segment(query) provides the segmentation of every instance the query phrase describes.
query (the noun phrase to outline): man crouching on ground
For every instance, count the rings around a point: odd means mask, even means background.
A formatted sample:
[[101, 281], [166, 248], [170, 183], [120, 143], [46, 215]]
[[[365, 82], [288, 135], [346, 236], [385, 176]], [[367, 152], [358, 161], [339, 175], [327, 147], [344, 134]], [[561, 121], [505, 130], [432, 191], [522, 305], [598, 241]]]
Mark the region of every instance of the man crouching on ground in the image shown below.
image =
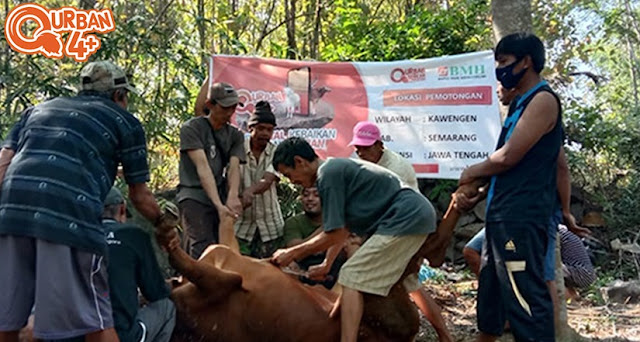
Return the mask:
[[[372, 163], [349, 159], [331, 158], [324, 162], [320, 160], [312, 148], [304, 139], [295, 137], [287, 139], [277, 146], [273, 159], [273, 166], [294, 183], [307, 187], [317, 187], [323, 206], [323, 232], [305, 243], [289, 248], [276, 251], [272, 258], [277, 265], [284, 266], [313, 254], [330, 249], [341, 248], [351, 232], [361, 235], [372, 235], [354, 255], [342, 267], [338, 281], [343, 287], [340, 303], [341, 309], [341, 342], [356, 342], [363, 310], [362, 292], [383, 296], [387, 296], [392, 286], [398, 282], [413, 255], [418, 251], [428, 235], [436, 229], [435, 210], [429, 201], [422, 195], [408, 188], [403, 188], [397, 176], [387, 170]], [[418, 289], [417, 277], [407, 277], [404, 284], [408, 291]], [[331, 249], [326, 256], [332, 263], [331, 254]]]

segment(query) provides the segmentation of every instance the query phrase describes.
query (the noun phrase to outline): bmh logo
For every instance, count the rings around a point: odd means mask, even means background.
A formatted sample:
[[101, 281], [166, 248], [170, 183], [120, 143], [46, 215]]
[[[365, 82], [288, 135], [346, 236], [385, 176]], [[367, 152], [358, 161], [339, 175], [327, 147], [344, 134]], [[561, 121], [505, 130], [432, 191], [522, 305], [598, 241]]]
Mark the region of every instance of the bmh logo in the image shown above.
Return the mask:
[[482, 64], [477, 64], [475, 65], [464, 65], [444, 66], [440, 66], [437, 68], [438, 78], [439, 80], [443, 80], [450, 79], [452, 80], [485, 78], [487, 75], [485, 71], [485, 66]]
[[392, 82], [399, 83], [407, 83], [411, 82], [424, 81], [426, 78], [426, 72], [425, 68], [396, 68], [391, 71], [390, 78]]
[[[15, 7], [9, 14], [5, 23], [5, 36], [10, 47], [15, 51], [26, 54], [41, 54], [49, 58], [59, 59], [66, 55], [78, 62], [84, 62], [101, 47], [101, 41], [96, 35], [88, 33], [107, 33], [115, 30], [115, 24], [112, 12], [108, 9], [99, 10], [82, 10], [71, 7], [65, 7], [50, 10], [38, 4], [28, 3]], [[26, 37], [21, 28], [29, 21], [33, 22], [38, 26], [33, 30], [32, 37]], [[62, 33], [69, 33], [65, 43], [63, 42]]]

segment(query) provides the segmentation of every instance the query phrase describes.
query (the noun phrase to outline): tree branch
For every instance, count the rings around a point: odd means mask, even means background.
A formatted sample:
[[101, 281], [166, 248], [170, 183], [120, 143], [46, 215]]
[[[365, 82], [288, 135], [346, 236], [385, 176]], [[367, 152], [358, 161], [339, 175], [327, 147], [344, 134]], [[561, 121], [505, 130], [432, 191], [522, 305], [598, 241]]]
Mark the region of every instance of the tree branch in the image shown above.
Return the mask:
[[304, 17], [308, 17], [309, 16], [314, 15], [313, 11], [312, 13], [305, 13], [298, 15], [294, 17], [288, 18], [279, 23], [274, 27], [272, 29], [268, 30], [264, 36], [265, 38], [272, 33], [282, 26], [288, 23], [289, 21]]
[[377, 14], [385, 0], [380, 0], [375, 9], [373, 15], [372, 13], [371, 19], [367, 22], [367, 26], [370, 26], [375, 18]]
[[264, 39], [265, 39], [268, 34], [267, 35], [267, 30], [273, 14], [275, 9], [275, 6], [277, 2], [277, 0], [272, 0], [271, 6], [269, 10], [267, 20], [266, 20], [262, 30], [261, 31], [261, 35], [258, 40], [256, 44], [255, 50], [257, 51], [260, 49]]
[[159, 22], [161, 18], [165, 15], [167, 11], [170, 6], [174, 1], [175, 0], [169, 0], [169, 1], [161, 11], [159, 15], [157, 16], [152, 24], [149, 28], [147, 32], [147, 36], [150, 32], [152, 32], [155, 27]]
[[595, 84], [597, 86], [599, 85], [601, 80], [605, 80], [605, 77], [593, 73], [588, 71], [582, 71], [578, 72], [572, 72], [567, 75], [572, 76], [586, 76], [590, 78]]

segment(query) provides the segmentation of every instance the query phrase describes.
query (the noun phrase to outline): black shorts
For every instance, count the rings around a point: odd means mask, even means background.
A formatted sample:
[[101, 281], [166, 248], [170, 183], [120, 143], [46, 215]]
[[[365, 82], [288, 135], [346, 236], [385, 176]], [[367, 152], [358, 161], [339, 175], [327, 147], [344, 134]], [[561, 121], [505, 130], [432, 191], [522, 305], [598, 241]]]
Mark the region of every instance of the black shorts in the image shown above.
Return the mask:
[[553, 307], [549, 291], [544, 278], [544, 258], [547, 246], [547, 228], [545, 224], [538, 224], [518, 222], [487, 222], [486, 227], [486, 236], [479, 279], [477, 314], [479, 330], [490, 335], [501, 336], [506, 320], [510, 322], [512, 332], [516, 341], [555, 341]]

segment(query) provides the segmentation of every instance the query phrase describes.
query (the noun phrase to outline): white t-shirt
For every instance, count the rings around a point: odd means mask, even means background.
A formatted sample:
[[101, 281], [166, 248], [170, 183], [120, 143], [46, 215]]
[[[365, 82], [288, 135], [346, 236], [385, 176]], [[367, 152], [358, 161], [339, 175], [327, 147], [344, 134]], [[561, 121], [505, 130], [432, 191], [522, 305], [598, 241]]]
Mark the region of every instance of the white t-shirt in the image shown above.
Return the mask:
[[410, 187], [419, 192], [418, 184], [415, 172], [411, 164], [403, 157], [397, 153], [392, 151], [388, 149], [384, 149], [381, 157], [377, 164], [393, 172], [398, 175], [401, 181]]

